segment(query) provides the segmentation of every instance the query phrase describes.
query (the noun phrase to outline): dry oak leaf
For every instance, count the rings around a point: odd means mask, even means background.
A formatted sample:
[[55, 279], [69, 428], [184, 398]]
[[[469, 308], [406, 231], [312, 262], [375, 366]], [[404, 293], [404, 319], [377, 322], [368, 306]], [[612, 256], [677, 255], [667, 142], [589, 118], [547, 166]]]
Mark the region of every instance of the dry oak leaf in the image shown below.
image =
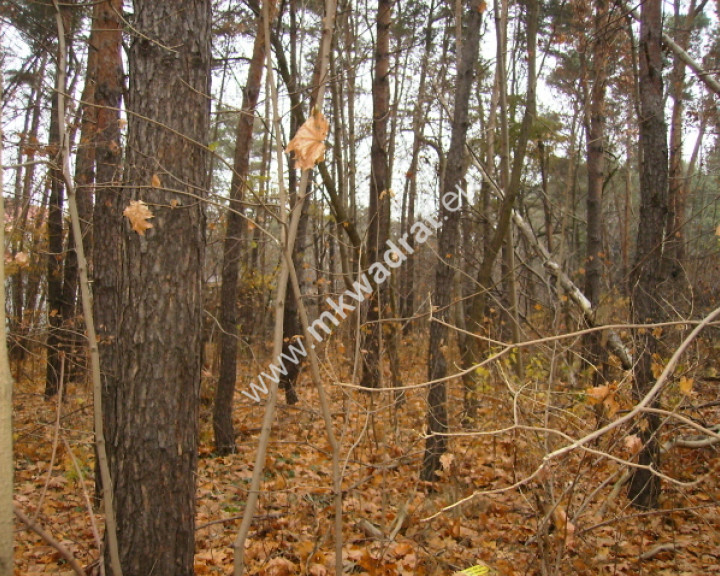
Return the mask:
[[629, 435], [624, 438], [624, 444], [626, 449], [632, 454], [637, 454], [643, 448], [643, 443], [639, 436], [635, 434]]
[[315, 110], [312, 114], [298, 130], [288, 145], [285, 151], [286, 153], [295, 152], [295, 167], [304, 170], [311, 169], [318, 163], [324, 160], [325, 146], [324, 141], [327, 137], [329, 128], [328, 122], [321, 111]]
[[137, 201], [130, 201], [130, 205], [124, 209], [123, 215], [129, 219], [132, 227], [139, 235], [144, 236], [147, 229], [153, 228], [153, 225], [146, 221], [147, 219], [154, 218], [154, 216], [148, 207], [141, 199]]

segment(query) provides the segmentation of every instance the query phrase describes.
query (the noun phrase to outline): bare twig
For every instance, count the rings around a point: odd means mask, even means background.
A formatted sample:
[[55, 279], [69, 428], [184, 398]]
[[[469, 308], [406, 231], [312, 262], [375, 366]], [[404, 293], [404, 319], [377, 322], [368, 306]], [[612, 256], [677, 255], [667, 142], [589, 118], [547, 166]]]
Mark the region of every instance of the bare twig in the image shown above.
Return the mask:
[[60, 555], [66, 560], [74, 572], [79, 576], [86, 576], [85, 571], [71, 553], [58, 541], [35, 522], [24, 514], [17, 505], [14, 505], [14, 513], [26, 526], [37, 534], [50, 546], [57, 550]]
[[653, 558], [658, 554], [662, 552], [669, 551], [675, 552], [678, 547], [678, 543], [662, 543], [655, 546], [649, 550], [641, 554], [639, 557], [640, 560], [649, 560]]
[[98, 528], [93, 508], [85, 483], [84, 476], [75, 456], [66, 438], [62, 438], [65, 448], [71, 459], [81, 487], [86, 507], [90, 520], [91, 528], [100, 557], [99, 562], [99, 567], [101, 576], [105, 576], [105, 567], [102, 559], [103, 549], [102, 540]]
[[[271, 5], [268, 0], [263, 3], [263, 20], [266, 45], [267, 73], [273, 112], [273, 122], [277, 144], [276, 148], [279, 179], [280, 203], [279, 219], [282, 227], [282, 244], [283, 256], [277, 285], [274, 334], [273, 357], [280, 357], [283, 345], [283, 316], [288, 280], [292, 275], [291, 255], [296, 238], [302, 208], [307, 196], [310, 170], [303, 170], [295, 203], [292, 209], [289, 225], [285, 216], [286, 196], [283, 177], [283, 155], [277, 92], [273, 73], [270, 29]], [[278, 381], [273, 381], [270, 386], [269, 395], [265, 410], [246, 507], [241, 525], [233, 545], [235, 565], [234, 576], [242, 576], [244, 569], [244, 546], [257, 505], [260, 485], [264, 471], [265, 460], [277, 402]], [[318, 59], [319, 82], [316, 99], [313, 105], [319, 110], [322, 104], [327, 78], [327, 73], [337, 6], [336, 0], [326, 0], [323, 34]], [[327, 432], [333, 447], [333, 464], [336, 506], [335, 517], [336, 576], [342, 575], [342, 495], [335, 472], [339, 470], [337, 446], [332, 444], [333, 433], [331, 427]], [[323, 413], [327, 425], [331, 423], [328, 406], [324, 406]], [[321, 386], [319, 390], [322, 399], [323, 390]]]
[[605, 426], [545, 456], [544, 463], [548, 463], [549, 461], [583, 446], [615, 429], [634, 418], [647, 409], [655, 398], [667, 383], [668, 379], [675, 369], [681, 357], [699, 333], [720, 315], [720, 308], [716, 308], [699, 323], [683, 341], [673, 354], [653, 386], [632, 410]]
[[60, 424], [62, 412], [64, 389], [64, 358], [61, 357], [61, 361], [57, 401], [56, 416], [53, 433], [53, 438], [50, 462], [49, 463], [45, 481], [36, 507], [36, 511], [32, 518], [33, 521], [37, 520], [51, 480], [55, 462], [59, 440]]

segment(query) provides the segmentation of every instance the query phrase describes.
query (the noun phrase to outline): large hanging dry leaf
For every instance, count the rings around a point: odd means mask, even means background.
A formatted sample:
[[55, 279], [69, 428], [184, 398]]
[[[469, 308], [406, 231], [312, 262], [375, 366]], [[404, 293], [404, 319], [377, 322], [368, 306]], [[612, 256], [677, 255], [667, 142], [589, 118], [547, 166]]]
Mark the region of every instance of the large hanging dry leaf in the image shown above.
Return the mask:
[[153, 228], [153, 225], [146, 221], [147, 219], [154, 218], [154, 216], [148, 207], [141, 199], [137, 201], [130, 201], [130, 205], [124, 209], [123, 215], [129, 219], [132, 227], [139, 235], [144, 236], [147, 229]]
[[324, 153], [326, 148], [324, 142], [328, 134], [329, 126], [327, 121], [322, 112], [316, 110], [305, 122], [299, 129], [286, 148], [286, 153], [295, 152], [295, 167], [304, 170], [311, 169], [318, 163], [324, 160]]

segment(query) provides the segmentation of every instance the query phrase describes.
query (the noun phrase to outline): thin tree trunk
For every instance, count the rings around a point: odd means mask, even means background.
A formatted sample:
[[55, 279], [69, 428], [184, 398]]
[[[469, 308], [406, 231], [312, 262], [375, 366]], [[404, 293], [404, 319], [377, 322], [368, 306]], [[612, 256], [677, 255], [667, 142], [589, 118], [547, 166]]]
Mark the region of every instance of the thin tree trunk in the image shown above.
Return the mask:
[[220, 369], [213, 414], [213, 424], [216, 451], [222, 455], [235, 451], [235, 436], [232, 418], [233, 402], [237, 372], [238, 337], [237, 316], [238, 275], [243, 241], [246, 231], [243, 202], [247, 184], [255, 113], [261, 87], [265, 55], [265, 45], [262, 33], [262, 18], [256, 20], [257, 30], [244, 93], [241, 113], [236, 130], [235, 151], [229, 205], [226, 220], [226, 232], [223, 249], [222, 281], [220, 307], [221, 346]]
[[[670, 129], [669, 156], [669, 175], [667, 241], [668, 264], [672, 267], [668, 272], [679, 281], [685, 262], [685, 215], [687, 190], [683, 165], [683, 124], [685, 108], [686, 64], [676, 55], [670, 77], [669, 91], [673, 101]], [[696, 7], [695, 0], [691, 1], [687, 15], [682, 16], [680, 12], [680, 0], [674, 0], [674, 11], [677, 43], [684, 51], [688, 48]], [[683, 285], [678, 283], [677, 288], [681, 290]]]
[[[13, 542], [14, 538], [13, 489], [14, 467], [13, 463], [12, 396], [13, 382], [8, 359], [7, 340], [3, 334], [0, 344], [0, 574], [13, 574]], [[5, 281], [4, 266], [0, 271], [0, 326], [6, 327], [5, 306]], [[3, 191], [4, 173], [2, 154], [4, 146], [4, 135], [0, 125], [0, 191]], [[3, 72], [0, 68], [0, 109], [2, 109], [3, 81]], [[0, 228], [0, 246], [5, 246], [5, 226]], [[0, 192], [0, 214], [5, 214], [4, 195]]]
[[[415, 221], [415, 213], [417, 194], [417, 175], [426, 122], [427, 96], [426, 91], [427, 71], [433, 40], [433, 22], [435, 6], [432, 2], [429, 10], [427, 23], [424, 33], [424, 45], [418, 87], [418, 94], [413, 113], [412, 127], [413, 131], [413, 141], [409, 168], [406, 176], [403, 203], [407, 205], [407, 213], [403, 209], [404, 220], [401, 230], [401, 234], [407, 234]], [[404, 318], [410, 318], [415, 312], [415, 258], [410, 258], [400, 271], [400, 315]], [[414, 234], [408, 234], [408, 243], [413, 252], [415, 248]], [[409, 332], [414, 323], [406, 322], [404, 331]]]
[[[370, 188], [368, 219], [368, 231], [366, 247], [367, 258], [369, 263], [377, 262], [380, 251], [389, 238], [390, 206], [390, 177], [388, 165], [388, 118], [390, 111], [390, 80], [389, 76], [390, 60], [390, 28], [392, 13], [392, 2], [388, 0], [378, 0], [374, 75], [372, 89], [373, 109]], [[383, 308], [386, 304], [387, 287], [376, 285], [369, 300], [364, 331], [364, 358], [361, 385], [368, 388], [374, 388], [382, 385], [381, 357], [382, 337], [382, 326], [379, 321], [383, 315]]]
[[[461, 59], [457, 74], [456, 87], [451, 139], [442, 187], [439, 221], [443, 223], [438, 236], [438, 252], [441, 258], [436, 265], [435, 284], [432, 301], [436, 316], [445, 321], [450, 318], [450, 298], [455, 266], [458, 260], [458, 233], [460, 212], [449, 207], [442, 200], [448, 192], [456, 194], [456, 186], [461, 183], [463, 176], [466, 137], [469, 124], [468, 106], [474, 79], [479, 47], [480, 29], [482, 21], [482, 1], [473, 0], [468, 11]], [[447, 436], [448, 422], [446, 400], [447, 394], [445, 381], [432, 383], [428, 395], [429, 406], [425, 452], [420, 476], [423, 481], [437, 481], [436, 473], [440, 468], [440, 458], [447, 449]], [[432, 382], [447, 376], [447, 362], [444, 349], [447, 344], [448, 332], [447, 326], [438, 322], [433, 322], [430, 327], [428, 377]]]
[[[90, 46], [88, 53], [85, 86], [81, 97], [80, 124], [80, 143], [76, 154], [75, 167], [75, 187], [76, 201], [83, 232], [82, 241], [88, 245], [93, 244], [87, 234], [90, 230], [92, 209], [91, 189], [95, 178], [95, 147], [94, 138], [97, 119], [97, 109], [94, 105], [96, 62], [96, 51]], [[62, 306], [61, 310], [63, 330], [61, 336], [60, 349], [65, 355], [65, 378], [69, 381], [78, 376], [82, 356], [79, 349], [84, 346], [80, 333], [81, 328], [76, 311], [78, 288], [78, 259], [74, 245], [76, 241], [71, 227], [68, 232], [68, 246], [65, 261], [62, 291]]]
[[[48, 247], [47, 264], [47, 320], [48, 324], [45, 397], [49, 398], [57, 394], [60, 386], [61, 358], [60, 350], [62, 323], [62, 287], [64, 254], [63, 233], [63, 217], [64, 189], [61, 169], [54, 165], [49, 174], [50, 193], [47, 226]], [[48, 145], [55, 165], [59, 148], [58, 91], [58, 83], [61, 72], [56, 66], [55, 79], [55, 91], [52, 97], [51, 115], [48, 138]], [[67, 9], [62, 9], [63, 17], [67, 15]]]
[[[11, 279], [11, 297], [14, 313], [9, 319], [8, 332], [14, 336], [9, 352], [10, 358], [19, 365], [25, 357], [29, 343], [26, 339], [30, 319], [35, 313], [34, 300], [29, 301], [24, 298], [28, 293], [24, 290], [23, 271], [19, 270]], [[13, 256], [25, 249], [25, 231], [41, 224], [34, 221], [31, 226], [27, 225], [31, 202], [32, 190], [35, 179], [36, 165], [31, 162], [23, 170], [20, 185], [20, 194], [16, 195], [15, 215], [12, 232], [9, 239]], [[27, 140], [28, 160], [33, 160], [39, 149], [38, 137], [45, 93], [43, 89], [43, 82], [48, 59], [45, 53], [40, 59], [35, 75], [35, 79], [28, 100], [28, 114], [30, 118], [30, 126], [26, 136]], [[38, 257], [31, 254], [30, 270], [37, 269], [37, 265], [33, 260]], [[32, 272], [27, 272], [27, 284], [31, 284]]]
[[[93, 314], [97, 335], [103, 385], [102, 396], [104, 426], [108, 436], [108, 445], [116, 441], [111, 435], [110, 423], [114, 421], [118, 408], [114, 398], [117, 385], [117, 324], [120, 260], [119, 239], [123, 231], [121, 218], [120, 191], [122, 172], [122, 153], [120, 137], [120, 110], [123, 72], [121, 54], [122, 32], [121, 16], [123, 0], [107, 0], [94, 5], [89, 49], [97, 52], [96, 82], [95, 91], [96, 116], [95, 155], [96, 166], [95, 187], [95, 202], [93, 208], [93, 241], [91, 255], [93, 275]], [[103, 489], [100, 471], [96, 464], [96, 476], [95, 497], [99, 500]]]
[[[529, 0], [527, 4], [527, 34], [528, 72], [526, 106], [518, 137], [516, 141], [515, 153], [512, 164], [512, 170], [507, 178], [507, 185], [504, 198], [499, 210], [494, 234], [487, 244], [478, 273], [477, 281], [481, 291], [474, 301], [472, 309], [473, 322], [480, 324], [485, 315], [488, 291], [492, 283], [492, 271], [497, 257], [506, 238], [515, 201], [520, 189], [527, 147], [536, 113], [536, 54], [539, 7], [537, 0]], [[504, 49], [498, 49], [498, 64], [501, 68], [500, 85], [500, 93], [501, 115], [506, 117], [509, 112], [507, 104], [503, 104], [503, 94], [507, 95], [507, 83], [504, 73]], [[509, 150], [502, 153], [509, 157]], [[509, 136], [503, 140], [509, 143]], [[505, 120], [501, 117], [501, 126]], [[505, 44], [499, 40], [501, 46]]]
[[[591, 66], [585, 66], [588, 77], [585, 82], [586, 106], [585, 122], [587, 161], [587, 200], [586, 204], [587, 234], [585, 269], [585, 293], [593, 307], [597, 307], [601, 298], [601, 284], [603, 273], [603, 190], [605, 165], [604, 154], [605, 126], [605, 97], [607, 78], [608, 40], [608, 7], [607, 0], [594, 0], [595, 9], [592, 39], [592, 59]], [[586, 362], [594, 369], [593, 382], [597, 386], [602, 382], [604, 371], [602, 367], [606, 360], [600, 332], [593, 332], [587, 336]]]
[[[662, 71], [663, 65], [662, 42], [662, 0], [646, 0], [642, 5], [639, 52], [641, 113], [640, 118], [640, 148], [643, 158], [640, 177], [641, 200], [636, 253], [630, 281], [632, 317], [634, 323], [652, 323], [664, 320], [661, 295], [664, 278], [663, 252], [664, 232], [668, 209], [668, 159], [667, 128], [664, 116]], [[633, 390], [637, 401], [653, 386], [653, 356], [660, 351], [660, 342], [651, 329], [635, 332], [637, 354]], [[629, 488], [629, 498], [637, 508], [653, 508], [657, 507], [661, 480], [648, 469], [634, 469]], [[637, 432], [643, 441], [643, 447], [638, 457], [639, 464], [656, 468], [659, 466], [659, 444], [656, 436], [659, 424], [658, 415], [647, 414]]]

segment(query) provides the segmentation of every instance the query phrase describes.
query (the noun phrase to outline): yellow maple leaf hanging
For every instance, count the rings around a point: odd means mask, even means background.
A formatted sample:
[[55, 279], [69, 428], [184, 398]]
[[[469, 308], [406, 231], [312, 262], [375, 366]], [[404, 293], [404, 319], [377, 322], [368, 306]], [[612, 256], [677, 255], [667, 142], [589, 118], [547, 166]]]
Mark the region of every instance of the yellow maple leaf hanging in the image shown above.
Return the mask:
[[299, 129], [288, 145], [285, 151], [286, 153], [295, 152], [295, 167], [304, 170], [311, 169], [318, 163], [324, 160], [325, 147], [324, 140], [327, 138], [329, 127], [328, 123], [321, 111], [315, 110], [312, 114]]
[[132, 227], [139, 235], [144, 236], [147, 229], [153, 228], [153, 225], [146, 220], [155, 217], [142, 199], [137, 201], [131, 201], [129, 206], [125, 208], [123, 215], [129, 219]]

